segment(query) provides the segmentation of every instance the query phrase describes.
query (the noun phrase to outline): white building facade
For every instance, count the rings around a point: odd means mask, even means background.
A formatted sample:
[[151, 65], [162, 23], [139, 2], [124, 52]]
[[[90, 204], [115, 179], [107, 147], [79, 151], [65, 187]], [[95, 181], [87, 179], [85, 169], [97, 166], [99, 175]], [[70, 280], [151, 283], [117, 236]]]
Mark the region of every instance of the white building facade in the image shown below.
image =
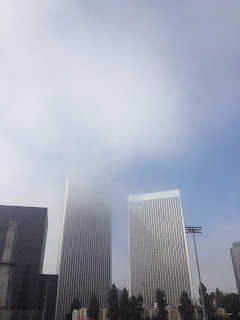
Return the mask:
[[96, 294], [99, 301], [100, 307], [106, 307], [107, 303], [107, 297], [111, 282], [111, 208], [109, 202], [104, 199], [104, 197], [92, 192], [76, 192], [68, 184], [67, 188], [64, 213], [64, 219], [61, 239], [60, 244], [58, 271], [59, 275], [56, 310], [55, 320], [64, 320], [66, 313], [70, 312], [71, 304], [74, 298], [79, 298], [82, 308], [86, 308], [92, 295]]
[[232, 248], [230, 250], [232, 261], [234, 272], [236, 282], [238, 293], [239, 295], [240, 293], [240, 242], [236, 242], [232, 244]]
[[191, 271], [181, 201], [179, 189], [174, 191], [158, 192], [154, 193], [130, 196], [128, 198], [129, 238], [129, 287], [130, 295], [137, 296], [140, 292], [143, 297], [143, 302], [145, 307], [153, 307], [155, 300], [155, 292], [157, 288], [166, 291], [167, 301], [173, 308], [179, 306], [179, 299], [183, 290], [187, 292], [191, 299], [193, 296], [193, 289]]

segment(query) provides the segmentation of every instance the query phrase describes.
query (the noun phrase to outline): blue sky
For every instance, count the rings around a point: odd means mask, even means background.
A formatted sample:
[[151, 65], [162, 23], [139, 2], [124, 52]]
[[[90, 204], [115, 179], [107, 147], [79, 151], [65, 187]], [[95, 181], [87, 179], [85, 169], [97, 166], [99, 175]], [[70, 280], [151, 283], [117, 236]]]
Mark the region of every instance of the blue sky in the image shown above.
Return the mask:
[[[239, 15], [240, 3], [236, 1], [227, 2], [220, 0], [196, 2], [190, 1], [93, 1], [23, 1], [19, 3], [10, 0], [1, 2], [0, 7], [0, 65], [0, 92], [1, 106], [0, 129], [0, 204], [44, 206], [49, 208], [49, 225], [44, 272], [55, 273], [66, 182], [67, 177], [72, 177], [80, 183], [91, 183], [109, 191], [113, 199], [113, 280], [119, 286], [127, 285], [127, 195], [180, 188], [186, 224], [203, 226], [203, 234], [197, 238], [203, 281], [210, 291], [218, 287], [226, 292], [236, 291], [229, 250], [232, 242], [240, 241], [239, 226], [240, 221], [238, 201], [240, 193], [239, 180], [240, 77], [239, 63], [240, 47], [239, 43], [240, 29]], [[195, 287], [197, 286], [196, 273], [191, 238], [189, 244]]]

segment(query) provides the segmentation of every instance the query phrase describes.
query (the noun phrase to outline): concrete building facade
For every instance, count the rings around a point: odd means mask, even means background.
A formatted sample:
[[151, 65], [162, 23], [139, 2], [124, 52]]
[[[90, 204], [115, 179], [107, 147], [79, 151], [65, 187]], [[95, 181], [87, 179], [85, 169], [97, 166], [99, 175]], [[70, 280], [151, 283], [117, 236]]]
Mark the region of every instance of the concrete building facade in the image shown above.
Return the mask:
[[59, 255], [59, 266], [58, 271], [59, 273], [56, 312], [55, 320], [64, 320], [66, 313], [70, 312], [71, 304], [74, 298], [79, 298], [82, 307], [87, 307], [90, 299], [93, 294], [97, 295], [101, 307], [106, 307], [107, 303], [107, 296], [111, 283], [111, 208], [109, 202], [103, 197], [96, 193], [89, 191], [75, 191], [78, 189], [68, 184], [67, 187], [62, 235], [61, 239]]
[[178, 307], [181, 294], [184, 290], [188, 293], [189, 297], [193, 298], [193, 288], [188, 249], [181, 201], [179, 190], [160, 192], [130, 196], [128, 198], [129, 238], [129, 286], [130, 296], [135, 295], [142, 294], [144, 307], [154, 308], [155, 296], [155, 292], [157, 288], [166, 291], [167, 303], [173, 307]]
[[[73, 310], [72, 320], [93, 320], [87, 316], [87, 309], [83, 309], [79, 310]], [[150, 319], [150, 320], [154, 319], [158, 319], [158, 314], [159, 310], [155, 308], [144, 309], [142, 316], [143, 319]], [[168, 308], [168, 314], [167, 316], [168, 320], [183, 320], [183, 318], [181, 314], [178, 310], [177, 308]], [[99, 312], [98, 316], [98, 320], [109, 320], [108, 315], [108, 309], [100, 309]], [[198, 312], [197, 308], [194, 308], [193, 319], [194, 320], [202, 320], [202, 315]], [[224, 309], [221, 309], [218, 313], [218, 308], [217, 313], [218, 315], [226, 317], [226, 313]], [[115, 319], [117, 320], [121, 320], [119, 316], [119, 319]]]
[[6, 231], [6, 239], [3, 254], [0, 260], [0, 320], [2, 320], [4, 313], [7, 312], [8, 304], [9, 304], [8, 297], [11, 296], [11, 286], [14, 261], [14, 255], [15, 245], [17, 226], [17, 221], [10, 221], [8, 225], [1, 225], [0, 227], [2, 232]]

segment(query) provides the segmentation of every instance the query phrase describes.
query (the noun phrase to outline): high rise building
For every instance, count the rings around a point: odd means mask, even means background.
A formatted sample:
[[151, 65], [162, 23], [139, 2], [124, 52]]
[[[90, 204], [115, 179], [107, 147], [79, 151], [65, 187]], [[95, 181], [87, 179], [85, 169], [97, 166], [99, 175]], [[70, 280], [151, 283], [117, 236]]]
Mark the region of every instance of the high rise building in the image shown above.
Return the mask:
[[107, 303], [107, 296], [111, 283], [111, 210], [109, 202], [97, 193], [83, 191], [75, 192], [76, 189], [68, 184], [67, 188], [64, 213], [64, 218], [62, 234], [60, 243], [59, 262], [59, 271], [57, 300], [55, 320], [64, 320], [65, 314], [70, 312], [71, 304], [74, 298], [79, 298], [82, 307], [87, 307], [90, 299], [93, 294], [97, 295], [101, 307], [105, 307]]
[[172, 191], [160, 192], [130, 196], [128, 198], [129, 230], [129, 284], [130, 296], [142, 293], [144, 306], [153, 307], [155, 300], [155, 292], [157, 288], [166, 291], [167, 302], [174, 307], [179, 306], [179, 299], [183, 290], [189, 294], [190, 298], [193, 297], [193, 289], [189, 257], [181, 202], [180, 193], [177, 189]]
[[[11, 245], [11, 257], [7, 258], [7, 263], [12, 266], [9, 276], [8, 285], [7, 310], [38, 310], [39, 276], [42, 272], [43, 261], [44, 255], [47, 231], [47, 226], [48, 222], [47, 217], [47, 209], [45, 208], [9, 206], [0, 205], [0, 225], [5, 226], [5, 228], [1, 228], [0, 235], [0, 264], [5, 264], [6, 254], [9, 250], [10, 238], [14, 239], [14, 241]], [[14, 235], [9, 233], [13, 223], [16, 224]]]
[[236, 282], [238, 293], [239, 295], [240, 293], [240, 242], [236, 242], [232, 244], [232, 248], [230, 248], [231, 255], [232, 259], [233, 266]]

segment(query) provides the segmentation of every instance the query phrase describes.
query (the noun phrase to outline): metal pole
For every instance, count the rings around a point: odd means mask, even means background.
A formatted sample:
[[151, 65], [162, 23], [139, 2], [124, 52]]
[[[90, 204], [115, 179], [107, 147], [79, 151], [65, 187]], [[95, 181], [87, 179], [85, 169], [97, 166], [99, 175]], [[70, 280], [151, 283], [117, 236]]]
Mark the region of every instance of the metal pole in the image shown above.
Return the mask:
[[201, 280], [200, 271], [198, 259], [197, 250], [195, 238], [195, 234], [193, 231], [193, 237], [194, 241], [195, 251], [197, 263], [198, 272], [200, 287], [200, 293], [202, 302], [203, 314], [203, 320], [207, 320], [207, 315], [205, 307], [204, 299], [203, 295], [202, 284]]
[[21, 309], [19, 315], [19, 320], [20, 320], [22, 311]]
[[45, 316], [46, 304], [47, 299], [48, 289], [49, 283], [46, 282], [46, 292], [45, 296], [44, 307], [43, 311], [42, 320], [44, 320]]

